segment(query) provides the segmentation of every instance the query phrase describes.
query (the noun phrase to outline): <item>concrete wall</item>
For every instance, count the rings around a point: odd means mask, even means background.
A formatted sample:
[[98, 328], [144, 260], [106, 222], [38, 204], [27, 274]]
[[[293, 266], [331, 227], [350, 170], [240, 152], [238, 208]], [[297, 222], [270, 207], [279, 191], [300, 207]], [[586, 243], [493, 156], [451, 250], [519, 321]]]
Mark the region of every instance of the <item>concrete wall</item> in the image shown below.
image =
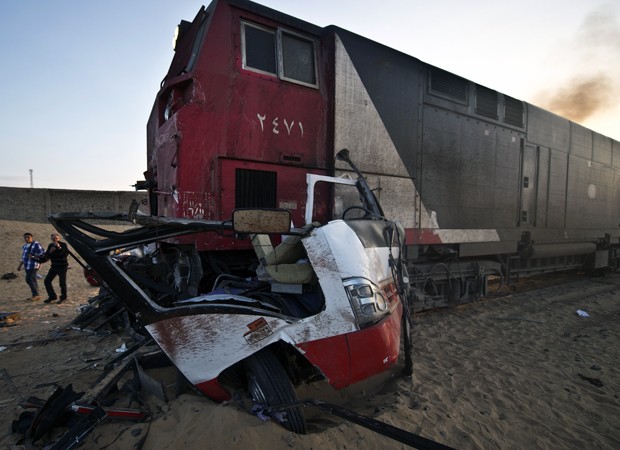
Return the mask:
[[60, 212], [74, 212], [97, 211], [127, 213], [133, 199], [141, 203], [140, 210], [145, 213], [149, 212], [146, 202], [148, 195], [144, 192], [118, 191], [96, 191], [80, 190], [20, 188], [0, 187], [0, 219], [29, 222], [44, 223], [48, 222], [47, 218], [50, 214]]

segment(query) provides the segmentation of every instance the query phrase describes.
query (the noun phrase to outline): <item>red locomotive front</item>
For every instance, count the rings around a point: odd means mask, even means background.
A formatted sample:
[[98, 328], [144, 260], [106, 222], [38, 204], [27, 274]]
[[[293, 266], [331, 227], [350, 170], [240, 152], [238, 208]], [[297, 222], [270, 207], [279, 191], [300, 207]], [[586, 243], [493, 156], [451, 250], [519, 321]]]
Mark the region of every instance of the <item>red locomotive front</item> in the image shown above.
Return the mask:
[[[156, 100], [148, 123], [147, 178], [153, 215], [213, 220], [222, 220], [230, 216], [233, 209], [247, 207], [290, 209], [295, 224], [301, 225], [305, 214], [306, 173], [327, 174], [329, 163], [327, 139], [327, 86], [321, 54], [320, 28], [297, 20], [293, 26], [283, 26], [266, 17], [224, 2], [214, 2], [206, 9], [202, 8], [192, 23], [182, 22], [178, 29], [174, 58]], [[198, 251], [248, 248], [246, 243], [202, 234], [196, 241]], [[328, 200], [324, 198], [316, 204], [315, 217], [327, 219]]]

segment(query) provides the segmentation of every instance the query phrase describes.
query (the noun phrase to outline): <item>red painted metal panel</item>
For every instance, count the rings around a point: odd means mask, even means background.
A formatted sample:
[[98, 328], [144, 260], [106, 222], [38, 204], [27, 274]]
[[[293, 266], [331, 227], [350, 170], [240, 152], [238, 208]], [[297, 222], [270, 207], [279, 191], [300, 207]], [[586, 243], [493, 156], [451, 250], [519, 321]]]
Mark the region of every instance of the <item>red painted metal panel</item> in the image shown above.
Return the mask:
[[205, 394], [209, 398], [217, 402], [221, 402], [226, 401], [231, 399], [231, 395], [229, 391], [225, 389], [222, 385], [220, 385], [216, 378], [212, 380], [210, 380], [196, 384], [195, 387]]
[[299, 344], [298, 347], [303, 350], [307, 359], [314, 365], [319, 368], [333, 387], [337, 389], [341, 389], [372, 376], [384, 372], [397, 362], [400, 350], [402, 306], [400, 303], [394, 312], [375, 325], [356, 332]]
[[347, 387], [350, 383], [350, 377], [349, 350], [346, 335], [340, 335], [332, 337], [307, 342], [297, 345], [304, 353], [306, 358], [314, 365], [319, 368], [330, 384], [337, 389], [341, 389]]
[[402, 307], [400, 303], [397, 309], [378, 324], [356, 333], [351, 333], [347, 335], [350, 352], [351, 384], [358, 382], [376, 374], [384, 372], [397, 363], [400, 347], [400, 339]]
[[441, 244], [442, 242], [440, 238], [435, 229], [411, 229], [409, 228], [405, 230], [406, 238], [406, 242], [408, 245], [435, 244]]

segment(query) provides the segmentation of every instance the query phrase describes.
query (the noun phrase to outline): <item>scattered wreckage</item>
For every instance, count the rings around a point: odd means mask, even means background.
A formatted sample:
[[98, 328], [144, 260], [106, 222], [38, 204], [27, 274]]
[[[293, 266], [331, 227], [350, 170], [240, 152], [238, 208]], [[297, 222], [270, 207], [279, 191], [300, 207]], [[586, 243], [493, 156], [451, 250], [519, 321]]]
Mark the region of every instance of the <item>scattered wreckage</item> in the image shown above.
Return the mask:
[[[133, 329], [151, 337], [188, 381], [214, 401], [228, 401], [236, 390], [246, 390], [256, 403], [269, 407], [297, 403], [294, 385], [325, 379], [337, 390], [390, 369], [395, 365], [399, 356], [401, 329], [409, 349], [409, 330], [406, 268], [402, 255], [404, 240], [402, 226], [385, 218], [378, 201], [362, 175], [349, 160], [347, 151], [342, 151], [338, 156], [349, 163], [358, 175], [357, 180], [309, 174], [306, 224], [292, 228], [290, 211], [281, 209], [235, 209], [231, 220], [219, 221], [168, 218], [144, 215], [135, 209], [127, 215], [117, 216], [89, 213], [58, 213], [49, 219], [103, 283], [105, 289], [121, 302]], [[203, 275], [200, 255], [190, 246], [170, 245], [177, 237], [196, 233], [211, 233], [251, 240], [255, 255], [252, 266], [235, 272], [221, 271], [205, 293], [201, 287]], [[318, 183], [338, 184], [357, 190], [361, 204], [347, 209], [342, 218], [322, 224], [313, 221], [312, 215], [315, 189]], [[284, 427], [298, 433], [306, 432], [303, 408], [295, 405], [278, 415]], [[141, 226], [121, 233], [109, 231], [92, 224], [92, 219], [130, 221]], [[412, 371], [409, 358], [406, 371]]]
[[[85, 262], [89, 276], [96, 276], [102, 291], [74, 322], [83, 330], [105, 317], [102, 323], [113, 323], [133, 333], [138, 344], [106, 367], [105, 388], [97, 388], [100, 395], [128, 366], [127, 354], [153, 340], [186, 381], [217, 402], [230, 400], [234, 393], [244, 392], [256, 406], [255, 411], [281, 423], [288, 430], [303, 434], [306, 429], [303, 407], [314, 406], [404, 442], [423, 444], [424, 439], [335, 405], [316, 400], [297, 400], [295, 386], [323, 379], [338, 390], [394, 367], [399, 357], [401, 334], [405, 343], [405, 373], [411, 374], [410, 327], [406, 268], [402, 252], [404, 235], [401, 226], [385, 218], [378, 201], [364, 178], [349, 159], [346, 150], [338, 155], [350, 164], [359, 177], [355, 180], [307, 174], [308, 190], [306, 225], [293, 228], [288, 210], [268, 209], [235, 209], [231, 220], [215, 221], [162, 218], [140, 214], [135, 207], [128, 215], [85, 213], [57, 213], [49, 219]], [[206, 293], [197, 289], [202, 276], [199, 256], [188, 247], [180, 257], [177, 246], [172, 259], [165, 249], [178, 236], [196, 233], [215, 233], [252, 241], [255, 254], [250, 276], [221, 272]], [[340, 219], [321, 224], [312, 220], [313, 194], [318, 183], [338, 184], [356, 189], [362, 204], [347, 209]], [[68, 439], [72, 443], [106, 417], [145, 418], [140, 410], [122, 412], [99, 408], [95, 395], [70, 395], [61, 407], [89, 416]], [[94, 219], [128, 221], [139, 226], [123, 232], [110, 231], [92, 223]], [[186, 265], [170, 264], [170, 260], [186, 261]], [[30, 406], [42, 406], [40, 401], [30, 401]]]

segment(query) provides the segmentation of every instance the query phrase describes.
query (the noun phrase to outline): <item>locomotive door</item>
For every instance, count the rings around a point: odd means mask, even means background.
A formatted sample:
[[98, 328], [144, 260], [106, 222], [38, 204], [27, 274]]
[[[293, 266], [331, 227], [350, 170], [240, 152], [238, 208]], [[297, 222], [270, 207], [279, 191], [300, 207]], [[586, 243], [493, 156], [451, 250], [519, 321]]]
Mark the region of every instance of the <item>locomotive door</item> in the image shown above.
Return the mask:
[[521, 176], [521, 197], [520, 220], [520, 226], [535, 226], [536, 222], [537, 179], [538, 159], [537, 148], [533, 146], [525, 145], [523, 149], [522, 157]]

